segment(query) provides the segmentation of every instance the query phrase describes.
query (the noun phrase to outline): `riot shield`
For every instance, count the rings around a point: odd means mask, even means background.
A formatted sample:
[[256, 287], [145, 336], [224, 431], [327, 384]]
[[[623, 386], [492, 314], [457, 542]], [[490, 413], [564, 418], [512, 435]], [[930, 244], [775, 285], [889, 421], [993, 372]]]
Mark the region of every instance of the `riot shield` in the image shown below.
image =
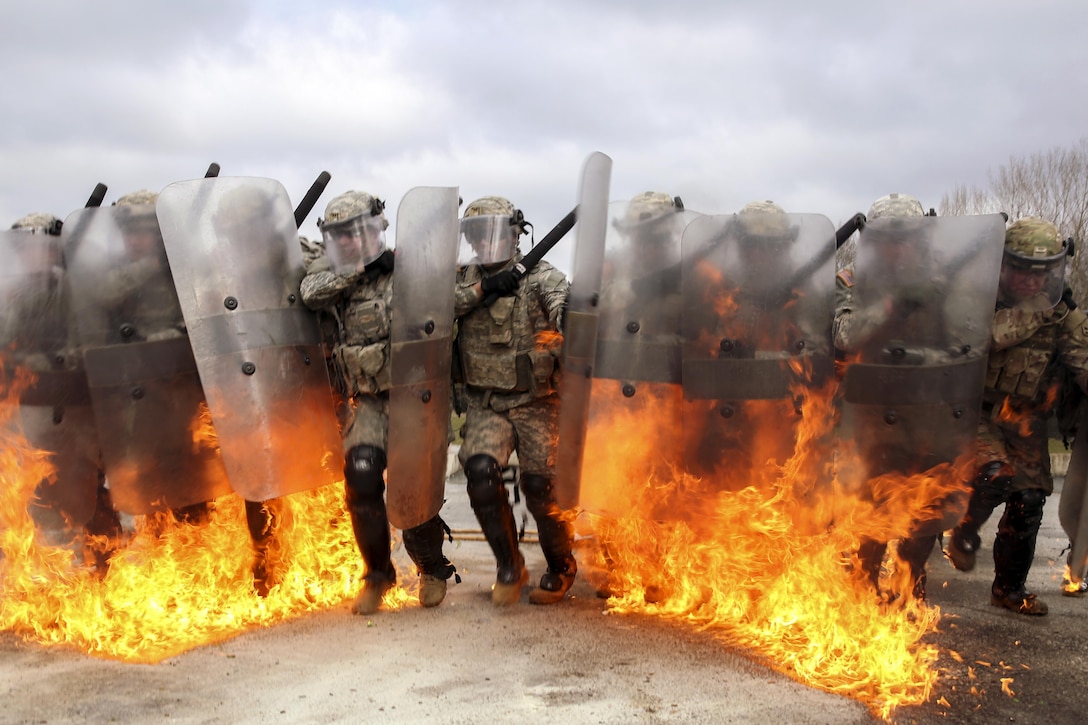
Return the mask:
[[[911, 477], [941, 464], [953, 464], [958, 476], [972, 467], [1003, 245], [1004, 220], [998, 215], [950, 217], [880, 218], [869, 223], [858, 238], [854, 311], [839, 320], [842, 351], [848, 364], [843, 383], [843, 434], [856, 442], [864, 478], [892, 473]], [[939, 518], [917, 523], [913, 536], [937, 533], [959, 522], [968, 501], [964, 493], [933, 504], [942, 512]]]
[[581, 474], [595, 358], [605, 239], [608, 219], [608, 203], [612, 160], [604, 154], [596, 153], [590, 155], [584, 164], [580, 183], [574, 256], [567, 310], [564, 321], [563, 372], [559, 421], [559, 442], [555, 495], [560, 508], [571, 509], [578, 505]]
[[60, 237], [26, 230], [0, 231], [0, 310], [0, 358], [10, 374], [17, 368], [26, 368], [35, 378], [20, 394], [19, 412], [24, 433], [30, 445], [50, 453], [55, 469], [55, 480], [43, 484], [36, 493], [41, 505], [74, 526], [83, 526], [94, 514], [100, 457], [86, 377], [78, 357], [70, 348], [68, 337], [68, 294], [63, 265], [63, 250]]
[[1078, 585], [1083, 581], [1088, 562], [1088, 405], [1082, 404], [1078, 417], [1077, 431], [1063, 485], [1059, 506], [1059, 521], [1070, 542], [1070, 553], [1068, 558], [1069, 576], [1071, 582]]
[[[680, 242], [684, 227], [699, 214], [679, 208], [663, 217], [644, 221], [632, 214], [632, 201], [609, 202], [597, 327], [597, 337], [584, 450], [593, 450], [595, 455], [582, 460], [579, 506], [590, 513], [614, 516], [625, 514], [631, 502], [630, 489], [633, 481], [669, 480], [683, 453], [680, 436]], [[645, 445], [647, 430], [651, 430], [652, 446]]]
[[389, 426], [387, 460], [387, 506], [390, 522], [399, 529], [411, 529], [438, 515], [443, 503], [450, 425], [450, 394], [456, 260], [459, 229], [457, 188], [418, 188], [411, 189], [402, 200], [397, 215], [395, 262], [393, 277], [390, 355]]
[[271, 178], [219, 177], [174, 183], [160, 193], [157, 206], [167, 252], [211, 416], [232, 488], [247, 500], [261, 501], [321, 486], [338, 479], [343, 463], [337, 419], [316, 317], [302, 305], [299, 289], [304, 270], [291, 204], [283, 187]]
[[785, 462], [794, 455], [804, 398], [823, 387], [833, 374], [832, 335], [835, 229], [823, 215], [776, 213], [771, 219], [771, 229], [758, 235], [746, 231], [736, 215], [703, 216], [686, 227], [683, 238], [682, 331], [683, 430], [687, 471], [705, 480], [709, 488], [734, 490], [772, 482]]
[[69, 216], [62, 230], [71, 287], [76, 336], [82, 350], [103, 460], [116, 508], [135, 515], [206, 502], [231, 491], [216, 443], [165, 252], [152, 205], [82, 209]]

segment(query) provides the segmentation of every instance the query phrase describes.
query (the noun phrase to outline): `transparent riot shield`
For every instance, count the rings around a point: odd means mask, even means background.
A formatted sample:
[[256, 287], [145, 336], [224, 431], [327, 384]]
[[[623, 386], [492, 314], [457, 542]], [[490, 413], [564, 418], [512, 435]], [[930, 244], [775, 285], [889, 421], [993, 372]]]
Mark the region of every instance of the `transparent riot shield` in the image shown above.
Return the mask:
[[116, 508], [137, 515], [209, 501], [230, 491], [210, 419], [155, 215], [154, 205], [81, 209], [68, 217], [62, 232], [71, 287], [75, 334], [83, 355], [104, 464]]
[[710, 490], [733, 490], [773, 482], [783, 464], [794, 455], [805, 398], [823, 389], [833, 373], [831, 334], [833, 306], [835, 230], [828, 218], [815, 214], [776, 214], [771, 230], [757, 235], [746, 232], [736, 215], [703, 216], [686, 227], [683, 239], [682, 319], [683, 347], [682, 371], [685, 466], [689, 472], [707, 481]]
[[443, 504], [450, 426], [450, 403], [455, 274], [459, 228], [457, 188], [420, 188], [409, 190], [398, 207], [390, 337], [389, 433], [386, 499], [390, 522], [399, 529], [411, 529], [437, 516]]
[[1082, 404], [1078, 415], [1077, 432], [1064, 481], [1059, 506], [1059, 520], [1063, 530], [1069, 538], [1070, 550], [1067, 561], [1071, 583], [1079, 585], [1083, 580], [1088, 564], [1088, 405]]
[[559, 422], [559, 447], [555, 488], [556, 499], [560, 508], [571, 509], [578, 505], [583, 458], [595, 360], [605, 239], [608, 222], [608, 203], [612, 161], [605, 154], [595, 153], [589, 156], [584, 164], [580, 183], [574, 257], [567, 311], [564, 319], [563, 376]]
[[28, 370], [34, 378], [20, 394], [19, 411], [23, 431], [30, 445], [50, 453], [55, 469], [55, 480], [43, 483], [36, 493], [42, 507], [73, 526], [81, 526], [91, 519], [95, 507], [100, 455], [85, 373], [68, 340], [68, 292], [63, 263], [63, 249], [60, 237], [26, 230], [0, 231], [0, 310], [0, 356], [11, 380], [16, 368]]
[[[954, 464], [954, 471], [972, 468], [1004, 236], [1004, 220], [998, 215], [950, 217], [880, 218], [869, 223], [858, 238], [853, 310], [840, 317], [837, 343], [847, 363], [843, 385], [843, 435], [855, 442], [865, 478], [891, 473], [912, 477], [942, 464]], [[914, 535], [932, 534], [954, 525], [963, 514], [968, 499], [964, 493], [935, 504], [941, 516], [918, 524]]]
[[317, 317], [303, 306], [298, 288], [305, 272], [291, 205], [284, 188], [276, 180], [244, 177], [219, 177], [174, 183], [160, 193], [157, 208], [179, 298], [222, 455], [233, 489], [247, 500], [261, 501], [324, 485], [338, 479], [343, 465], [335, 406], [322, 350]]
[[584, 449], [595, 453], [584, 458], [581, 471], [580, 506], [590, 513], [617, 516], [628, 512], [632, 482], [642, 483], [652, 478], [667, 482], [682, 457], [680, 365], [680, 242], [684, 227], [699, 214], [679, 208], [648, 219], [633, 211], [634, 203], [627, 201], [609, 202], [598, 314], [596, 347]]

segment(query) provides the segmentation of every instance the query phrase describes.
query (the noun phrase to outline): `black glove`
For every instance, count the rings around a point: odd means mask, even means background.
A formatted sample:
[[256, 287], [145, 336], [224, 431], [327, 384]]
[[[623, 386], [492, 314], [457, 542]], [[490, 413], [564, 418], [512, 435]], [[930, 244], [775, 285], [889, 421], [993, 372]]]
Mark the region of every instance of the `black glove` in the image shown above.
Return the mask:
[[382, 275], [393, 272], [394, 268], [394, 252], [391, 250], [385, 250], [382, 254], [365, 266], [365, 273], [368, 279], [372, 280]]
[[518, 288], [519, 282], [519, 278], [516, 272], [512, 269], [502, 271], [488, 277], [483, 278], [481, 282], [481, 289], [485, 296], [493, 294], [504, 296], [511, 294]]

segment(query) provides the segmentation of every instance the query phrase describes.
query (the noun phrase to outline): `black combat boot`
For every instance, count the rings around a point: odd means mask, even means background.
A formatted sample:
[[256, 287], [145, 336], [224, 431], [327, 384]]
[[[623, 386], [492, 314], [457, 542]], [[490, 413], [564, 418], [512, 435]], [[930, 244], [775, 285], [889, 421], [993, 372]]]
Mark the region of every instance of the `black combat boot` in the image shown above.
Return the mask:
[[442, 553], [443, 538], [447, 529], [441, 518], [437, 515], [428, 521], [418, 526], [403, 531], [404, 547], [420, 573], [419, 602], [424, 607], [433, 607], [443, 602], [447, 589], [447, 580], [456, 573], [456, 569]]
[[356, 541], [366, 568], [362, 589], [353, 604], [352, 611], [357, 614], [368, 615], [377, 611], [385, 593], [396, 584], [396, 572], [391, 560], [390, 532], [384, 497], [385, 486], [381, 475], [386, 463], [384, 451], [375, 447], [362, 445], [351, 448], [345, 467], [346, 500]]
[[992, 587], [991, 604], [1022, 614], [1038, 616], [1047, 615], [1048, 606], [1024, 587], [1034, 557], [1037, 534], [1041, 524], [1046, 495], [1041, 489], [1029, 489], [1015, 492], [1010, 496], [1004, 514], [1000, 520], [994, 546], [995, 577]]
[[497, 606], [505, 606], [517, 603], [520, 598], [521, 589], [528, 580], [528, 573], [518, 546], [516, 523], [497, 461], [491, 456], [479, 454], [471, 457], [465, 462], [465, 469], [469, 499], [482, 531], [496, 559], [497, 569], [496, 582], [492, 591], [492, 602]]
[[119, 515], [112, 503], [112, 498], [109, 490], [101, 476], [96, 494], [96, 504], [93, 516], [84, 526], [85, 539], [84, 552], [84, 562], [93, 562], [96, 576], [100, 578], [104, 577], [108, 571], [110, 559], [120, 544], [123, 534], [123, 530]]
[[534, 604], [552, 604], [561, 600], [572, 585], [577, 571], [577, 563], [572, 553], [573, 537], [573, 528], [556, 503], [552, 482], [549, 477], [538, 474], [522, 473], [521, 488], [525, 496], [526, 506], [537, 523], [539, 541], [548, 565], [547, 571], [542, 575], [539, 585], [530, 592], [530, 602]]

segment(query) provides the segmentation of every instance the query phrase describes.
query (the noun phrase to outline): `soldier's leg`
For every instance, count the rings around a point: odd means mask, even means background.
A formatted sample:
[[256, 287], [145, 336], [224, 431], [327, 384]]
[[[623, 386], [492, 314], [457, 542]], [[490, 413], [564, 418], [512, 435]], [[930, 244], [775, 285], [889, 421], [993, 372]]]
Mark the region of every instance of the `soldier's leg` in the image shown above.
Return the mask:
[[982, 467], [978, 472], [972, 486], [972, 491], [965, 516], [953, 530], [946, 553], [955, 568], [961, 571], [971, 571], [975, 566], [977, 552], [981, 545], [979, 531], [982, 525], [988, 520], [994, 509], [1006, 499], [1012, 478], [1002, 473], [1004, 465], [1001, 461], [991, 461]]
[[497, 575], [492, 594], [492, 602], [497, 605], [509, 605], [517, 602], [520, 597], [521, 588], [528, 579], [523, 557], [518, 547], [516, 523], [502, 476], [502, 469], [494, 457], [484, 454], [477, 454], [468, 458], [464, 465], [469, 499], [482, 531], [496, 559]]
[[992, 587], [991, 604], [1029, 615], [1045, 615], [1048, 609], [1045, 603], [1037, 599], [1035, 595], [1025, 589], [1026, 580], [1034, 557], [1037, 535], [1041, 524], [1047, 492], [1041, 489], [1027, 489], [1014, 492], [1010, 497], [998, 526], [998, 532], [994, 546], [995, 577]]
[[897, 549], [899, 558], [908, 564], [911, 574], [912, 592], [915, 599], [923, 600], [926, 596], [926, 563], [936, 543], [938, 535], [934, 533], [925, 535], [908, 537], [900, 540]]
[[116, 549], [123, 534], [123, 530], [119, 515], [112, 503], [112, 498], [109, 490], [106, 486], [104, 473], [100, 471], [97, 489], [95, 510], [90, 520], [83, 526], [88, 542], [85, 546], [85, 554], [94, 562], [96, 572], [104, 575], [108, 568], [110, 558]]
[[563, 513], [556, 503], [552, 481], [548, 476], [532, 473], [522, 473], [520, 485], [525, 498], [526, 506], [536, 521], [539, 541], [547, 563], [547, 571], [542, 575], [539, 585], [530, 592], [530, 602], [534, 604], [550, 604], [560, 601], [573, 583], [577, 570], [577, 564], [572, 552], [573, 538], [573, 528], [568, 516]]
[[880, 592], [879, 582], [882, 565], [887, 549], [887, 542], [866, 538], [861, 541], [857, 554], [862, 568], [876, 592]]
[[420, 572], [420, 581], [419, 600], [422, 606], [427, 607], [437, 606], [444, 598], [447, 588], [447, 581], [457, 570], [444, 555], [442, 551], [444, 537], [447, 529], [441, 518], [437, 515], [428, 521], [415, 527], [403, 531], [403, 540], [406, 551]]
[[279, 583], [281, 573], [279, 561], [273, 551], [273, 542], [283, 514], [284, 506], [282, 499], [272, 499], [265, 501], [255, 501], [245, 500], [245, 510], [247, 526], [254, 549], [254, 561], [252, 571], [255, 591], [261, 596], [266, 596], [272, 587]]
[[356, 614], [371, 614], [380, 607], [382, 597], [396, 582], [396, 572], [391, 560], [390, 532], [384, 497], [385, 487], [382, 475], [386, 462], [385, 454], [382, 449], [366, 444], [352, 447], [347, 454], [345, 468], [346, 501], [356, 541], [366, 567], [363, 588], [352, 607]]

